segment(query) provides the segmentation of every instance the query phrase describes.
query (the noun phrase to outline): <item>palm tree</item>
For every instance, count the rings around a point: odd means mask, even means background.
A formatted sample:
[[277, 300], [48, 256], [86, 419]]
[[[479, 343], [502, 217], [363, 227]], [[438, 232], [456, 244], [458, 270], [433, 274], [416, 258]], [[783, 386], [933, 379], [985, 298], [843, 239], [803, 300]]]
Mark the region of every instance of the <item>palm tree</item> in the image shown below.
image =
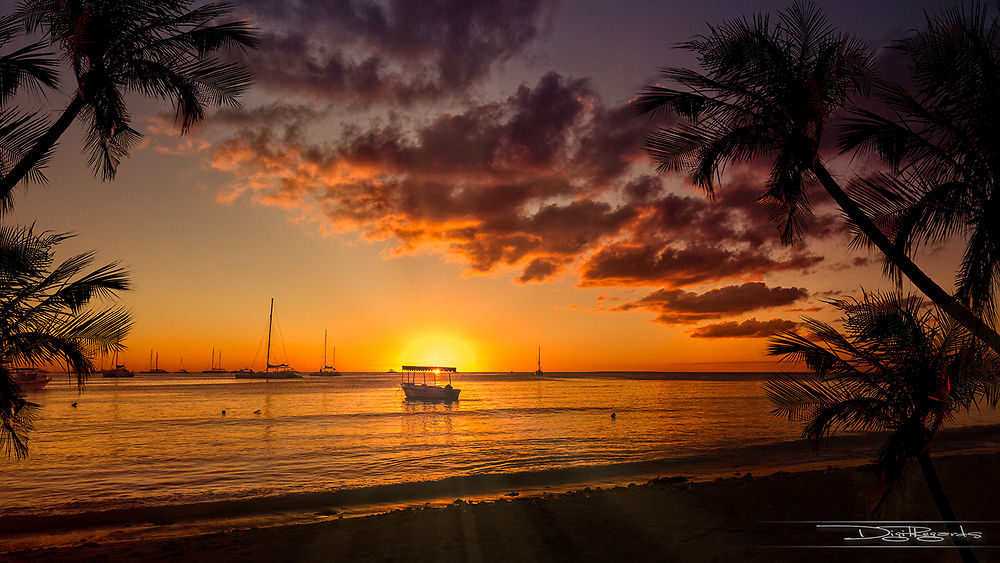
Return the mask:
[[13, 377], [11, 368], [63, 362], [77, 377], [78, 386], [82, 388], [88, 375], [94, 370], [93, 356], [123, 349], [121, 342], [132, 326], [131, 313], [119, 307], [89, 308], [90, 301], [114, 297], [117, 292], [129, 289], [128, 273], [113, 263], [88, 271], [94, 260], [92, 251], [77, 255], [55, 265], [53, 249], [70, 235], [36, 232], [30, 227], [0, 226], [0, 452], [20, 458], [27, 455], [27, 436], [37, 405], [27, 401]]
[[[48, 121], [36, 112], [26, 113], [7, 107], [8, 102], [19, 90], [26, 89], [41, 92], [45, 88], [55, 88], [57, 84], [57, 63], [45, 49], [45, 43], [38, 41], [0, 55], [0, 176], [5, 176], [26, 154], [48, 127]], [[22, 26], [16, 17], [8, 16], [0, 18], [0, 50], [19, 37]], [[44, 156], [34, 167], [27, 168], [25, 175], [32, 182], [45, 181], [39, 169], [39, 165], [44, 164]]]
[[659, 128], [647, 137], [646, 148], [662, 171], [688, 171], [694, 183], [713, 196], [717, 178], [727, 165], [770, 160], [770, 174], [760, 200], [770, 205], [783, 242], [792, 243], [801, 237], [809, 216], [809, 188], [818, 182], [835, 201], [853, 226], [929, 299], [1000, 353], [1000, 334], [927, 276], [898, 245], [892, 243], [831, 175], [819, 154], [824, 133], [836, 112], [842, 109], [853, 94], [868, 94], [874, 77], [871, 54], [857, 38], [835, 33], [819, 10], [812, 5], [796, 4], [780, 13], [777, 24], [765, 16], [735, 20], [710, 29], [710, 33], [679, 45], [695, 53], [705, 73], [683, 68], [664, 68], [662, 75], [682, 88], [653, 85], [642, 90], [635, 104], [638, 113], [657, 115], [673, 113], [685, 119], [671, 127]]
[[879, 84], [875, 90], [891, 118], [865, 109], [855, 109], [847, 120], [841, 143], [843, 149], [877, 154], [886, 162], [890, 171], [854, 184], [853, 193], [896, 246], [909, 254], [923, 244], [940, 242], [956, 234], [963, 236], [967, 245], [956, 279], [957, 295], [967, 307], [993, 321], [996, 317], [994, 297], [1000, 275], [1000, 231], [997, 224], [1000, 196], [996, 188], [1000, 178], [1000, 24], [989, 8], [982, 5], [967, 9], [955, 8], [927, 21], [926, 30], [915, 32], [894, 46], [912, 60], [913, 94], [892, 83]]
[[[943, 520], [950, 522], [949, 531], [958, 532], [957, 520], [937, 476], [930, 455], [930, 444], [938, 429], [958, 411], [967, 410], [983, 401], [994, 408], [1000, 397], [1000, 356], [943, 313], [924, 307], [920, 298], [911, 295], [874, 293], [859, 299], [829, 301], [843, 313], [844, 335], [830, 325], [811, 318], [803, 319], [809, 335], [785, 330], [769, 340], [769, 354], [782, 356], [782, 360], [804, 362], [813, 373], [809, 377], [783, 376], [769, 379], [764, 388], [775, 408], [771, 414], [802, 422], [802, 435], [817, 447], [822, 439], [839, 430], [889, 433], [874, 462], [886, 489], [875, 510], [879, 509], [904, 476], [909, 460], [916, 458]], [[963, 559], [975, 561], [971, 551], [962, 549]], [[953, 535], [956, 545], [967, 547], [962, 537]]]
[[251, 84], [251, 74], [244, 65], [215, 58], [213, 54], [225, 47], [241, 51], [258, 43], [252, 25], [242, 21], [218, 23], [232, 10], [227, 4], [207, 4], [194, 7], [192, 0], [24, 0], [15, 15], [29, 33], [39, 31], [62, 50], [76, 81], [74, 93], [59, 117], [31, 147], [21, 160], [0, 178], [0, 213], [10, 207], [10, 191], [32, 170], [39, 166], [71, 123], [80, 115], [87, 120], [87, 132], [84, 143], [92, 168], [106, 180], [112, 179], [121, 160], [142, 135], [132, 127], [126, 97], [133, 93], [172, 101], [182, 133], [204, 118], [207, 109], [214, 105], [239, 106], [238, 98]]

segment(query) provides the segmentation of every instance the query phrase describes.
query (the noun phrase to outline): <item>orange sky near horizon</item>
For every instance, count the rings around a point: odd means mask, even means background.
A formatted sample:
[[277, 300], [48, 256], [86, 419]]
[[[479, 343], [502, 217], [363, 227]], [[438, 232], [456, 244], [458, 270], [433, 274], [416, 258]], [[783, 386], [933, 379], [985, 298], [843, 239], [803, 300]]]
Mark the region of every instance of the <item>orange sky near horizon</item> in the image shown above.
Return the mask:
[[[258, 82], [244, 100], [245, 112], [219, 111], [182, 139], [163, 123], [166, 106], [137, 99], [130, 102], [144, 140], [122, 164], [113, 183], [94, 180], [81, 153], [81, 127], [75, 124], [63, 138], [47, 171], [49, 185], [19, 188], [10, 221], [78, 235], [61, 246], [59, 256], [99, 248], [98, 264], [119, 261], [130, 270], [135, 289], [121, 296], [136, 318], [124, 358], [131, 370], [146, 370], [151, 349], [163, 370], [208, 369], [213, 349], [222, 354], [223, 369], [262, 368], [270, 298], [276, 303], [272, 356], [306, 373], [322, 364], [324, 329], [339, 371], [384, 371], [408, 364], [454, 365], [461, 371], [535, 371], [538, 345], [544, 371], [775, 371], [777, 364], [765, 354], [766, 338], [722, 336], [755, 323], [789, 323], [809, 314], [832, 320], [821, 299], [887, 287], [878, 262], [865, 251], [848, 249], [834, 209], [820, 196], [814, 197], [818, 226], [800, 247], [781, 248], [774, 228], [756, 217], [747, 196], [764, 180], [760, 169], [731, 170], [714, 204], [676, 175], [654, 176], [654, 165], [640, 153], [645, 118], [634, 118], [626, 101], [665, 64], [690, 64], [685, 54], [668, 48], [717, 22], [773, 6], [767, 1], [744, 7], [723, 0], [669, 20], [666, 7], [568, 3], [558, 6], [539, 0], [539, 11], [516, 24], [532, 27], [524, 45], [487, 44], [480, 59], [453, 61], [430, 41], [420, 62], [443, 88], [449, 65], [466, 64], [471, 77], [446, 94], [406, 103], [374, 96], [412, 86], [427, 76], [407, 74], [406, 57], [357, 30], [340, 31], [383, 57], [392, 71], [379, 92], [317, 91], [316, 77], [270, 66], [281, 54], [271, 36], [294, 37], [296, 15], [273, 13], [264, 3], [243, 2], [239, 9], [261, 25], [265, 42], [251, 64]], [[873, 44], [920, 20], [924, 6], [906, 6], [893, 26], [873, 18], [857, 24]], [[918, 260], [941, 285], [951, 285], [957, 253], [951, 246], [918, 255]], [[837, 26], [854, 22], [833, 3], [826, 7]], [[833, 159], [832, 168], [851, 175], [855, 163], [846, 157]], [[57, 110], [63, 98], [51, 93], [47, 104]], [[315, 48], [317, 57], [337, 48], [331, 44]]]

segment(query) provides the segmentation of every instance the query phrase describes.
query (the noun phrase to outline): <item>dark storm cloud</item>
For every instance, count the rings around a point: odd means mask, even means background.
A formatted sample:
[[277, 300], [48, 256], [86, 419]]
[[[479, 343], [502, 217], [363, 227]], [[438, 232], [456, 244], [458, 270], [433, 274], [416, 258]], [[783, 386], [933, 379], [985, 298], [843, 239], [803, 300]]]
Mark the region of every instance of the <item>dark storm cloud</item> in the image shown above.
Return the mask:
[[523, 273], [518, 277], [518, 281], [522, 283], [526, 283], [534, 281], [542, 281], [556, 274], [562, 269], [562, 265], [549, 259], [541, 258], [535, 258], [525, 267]]
[[[665, 192], [662, 177], [638, 173], [629, 165], [643, 159], [642, 141], [648, 122], [626, 106], [605, 106], [588, 81], [547, 73], [533, 86], [521, 86], [505, 100], [472, 106], [460, 112], [439, 114], [414, 128], [394, 122], [346, 126], [334, 140], [319, 143], [303, 133], [303, 119], [287, 119], [289, 110], [278, 105], [254, 110], [256, 117], [214, 151], [213, 166], [233, 173], [237, 179], [222, 199], [248, 198], [259, 203], [304, 211], [334, 232], [358, 232], [363, 238], [390, 242], [390, 255], [431, 250], [463, 261], [474, 274], [508, 268], [521, 270], [515, 279], [522, 283], [543, 281], [570, 270], [579, 275], [581, 285], [675, 287], [759, 278], [774, 271], [810, 269], [822, 259], [809, 251], [809, 242], [791, 249], [780, 245], [766, 208], [756, 202], [761, 187], [747, 178], [729, 183], [714, 202], [697, 193], [683, 194]], [[827, 215], [819, 214], [816, 232], [828, 234]]]
[[618, 306], [617, 310], [645, 309], [658, 313], [656, 321], [665, 324], [684, 324], [696, 322], [700, 320], [733, 316], [755, 310], [786, 306], [808, 297], [809, 293], [803, 288], [768, 287], [762, 282], [751, 282], [740, 285], [734, 285], [713, 289], [700, 294], [678, 289], [662, 289], [649, 294], [641, 299]]
[[464, 92], [489, 74], [494, 66], [524, 52], [528, 45], [548, 28], [556, 2], [547, 0], [497, 0], [481, 2], [466, 2], [391, 0], [384, 2], [353, 0], [275, 2], [256, 0], [243, 4], [242, 11], [261, 26], [262, 45], [250, 55], [257, 83], [269, 89], [296, 92], [313, 97], [343, 101], [408, 103], [450, 97]]
[[[488, 272], [502, 265], [525, 267], [519, 281], [540, 281], [555, 274], [579, 256], [627, 227], [641, 210], [632, 204], [603, 201], [596, 197], [609, 190], [606, 170], [623, 168], [622, 163], [640, 156], [644, 119], [623, 113], [624, 123], [612, 123], [605, 118], [609, 114], [586, 80], [567, 79], [549, 72], [533, 87], [522, 86], [505, 101], [479, 105], [455, 114], [440, 114], [422, 127], [408, 130], [396, 125], [349, 128], [329, 145], [306, 142], [294, 125], [266, 124], [241, 130], [214, 153], [214, 165], [243, 177], [228, 197], [248, 196], [265, 204], [317, 209], [340, 231], [360, 231], [368, 238], [396, 241], [396, 252], [408, 252], [429, 246], [463, 258], [474, 272]], [[622, 135], [631, 130], [629, 145], [620, 140], [613, 152], [595, 155], [585, 164], [575, 164], [585, 142]], [[635, 180], [653, 194], [659, 179]]]
[[[647, 212], [636, 226], [633, 237], [604, 246], [584, 261], [581, 275], [584, 285], [646, 285], [661, 284], [671, 287], [690, 285], [725, 279], [745, 278], [783, 270], [805, 270], [822, 261], [822, 257], [810, 253], [806, 244], [790, 248], [780, 246], [774, 225], [769, 221], [767, 209], [755, 201], [761, 189], [748, 180], [727, 187], [714, 202], [703, 197], [669, 194], [645, 204]], [[827, 217], [823, 216], [813, 222], [822, 228], [812, 230], [809, 236], [826, 234]], [[625, 188], [628, 195], [645, 197], [646, 190], [637, 190], [633, 184]]]
[[705, 325], [692, 331], [691, 336], [698, 338], [764, 338], [785, 330], [790, 330], [798, 326], [795, 322], [777, 318], [766, 321], [758, 321], [755, 317], [741, 322], [729, 321]]
[[581, 276], [585, 285], [650, 285], [664, 283], [672, 287], [691, 285], [787, 270], [802, 270], [822, 262], [822, 257], [796, 251], [790, 259], [776, 259], [771, 249], [729, 249], [709, 241], [682, 248], [671, 247], [669, 241], [660, 240], [647, 243], [614, 243], [604, 247], [586, 260]]

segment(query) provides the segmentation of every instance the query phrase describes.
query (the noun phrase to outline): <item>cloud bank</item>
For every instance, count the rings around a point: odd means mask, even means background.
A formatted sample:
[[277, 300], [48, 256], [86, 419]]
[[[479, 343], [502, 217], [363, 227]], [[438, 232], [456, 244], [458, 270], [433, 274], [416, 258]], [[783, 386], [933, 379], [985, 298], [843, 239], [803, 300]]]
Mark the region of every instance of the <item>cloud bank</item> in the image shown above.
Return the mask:
[[[324, 3], [250, 1], [240, 8], [262, 26], [263, 46], [249, 56], [260, 86], [274, 101], [246, 111], [223, 110], [215, 118], [232, 132], [211, 149], [211, 166], [234, 178], [219, 196], [225, 202], [246, 201], [282, 208], [310, 219], [326, 231], [384, 243], [387, 256], [431, 252], [465, 265], [467, 274], [502, 273], [521, 285], [569, 278], [581, 287], [651, 288], [647, 296], [603, 310], [652, 312], [657, 323], [682, 326], [800, 303], [809, 293], [800, 287], [768, 287], [764, 278], [778, 272], [809, 272], [824, 260], [811, 247], [820, 238], [845, 235], [838, 217], [818, 213], [804, 242], [792, 248], [780, 245], [766, 208], [757, 202], [764, 176], [748, 171], [727, 181], [714, 200], [655, 174], [641, 147], [649, 124], [626, 103], [606, 104], [588, 79], [546, 72], [533, 84], [520, 84], [504, 98], [474, 102], [469, 95], [505, 62], [526, 55], [551, 24], [555, 2], [531, 0], [472, 3], [344, 0]], [[753, 337], [792, 321], [709, 323], [691, 333], [698, 338]], [[361, 106], [364, 118], [331, 125], [331, 109]]]
[[548, 0], [494, 0], [470, 2], [391, 0], [387, 2], [352, 0], [271, 2], [263, 0], [253, 0], [241, 6], [241, 15], [257, 21], [262, 30], [262, 46], [249, 55], [259, 85], [276, 92], [295, 93], [314, 98], [367, 104], [385, 102], [407, 105], [453, 97], [466, 92], [489, 74], [494, 67], [522, 53], [549, 28], [556, 3]]

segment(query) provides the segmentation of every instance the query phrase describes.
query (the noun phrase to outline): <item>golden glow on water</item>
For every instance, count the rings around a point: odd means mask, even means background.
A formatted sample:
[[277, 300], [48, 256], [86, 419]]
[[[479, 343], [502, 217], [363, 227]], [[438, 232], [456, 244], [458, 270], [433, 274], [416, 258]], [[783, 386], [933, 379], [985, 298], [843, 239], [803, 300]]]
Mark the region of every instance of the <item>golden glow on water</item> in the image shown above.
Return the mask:
[[552, 471], [573, 468], [575, 473], [608, 467], [630, 470], [630, 463], [656, 463], [655, 471], [671, 471], [664, 463], [704, 456], [731, 461], [742, 447], [794, 439], [799, 427], [767, 414], [771, 409], [758, 378], [668, 378], [645, 374], [616, 377], [579, 375], [540, 378], [528, 375], [458, 373], [454, 383], [461, 391], [461, 400], [454, 403], [405, 402], [396, 375], [354, 374], [268, 382], [239, 380], [224, 375], [138, 376], [131, 380], [93, 380], [83, 395], [63, 376], [29, 397], [43, 406], [30, 440], [31, 456], [25, 461], [0, 464], [0, 504], [8, 514], [75, 512], [142, 504], [181, 504], [216, 499], [274, 496], [402, 483], [418, 492], [423, 481], [518, 473], [522, 479], [545, 479]]

